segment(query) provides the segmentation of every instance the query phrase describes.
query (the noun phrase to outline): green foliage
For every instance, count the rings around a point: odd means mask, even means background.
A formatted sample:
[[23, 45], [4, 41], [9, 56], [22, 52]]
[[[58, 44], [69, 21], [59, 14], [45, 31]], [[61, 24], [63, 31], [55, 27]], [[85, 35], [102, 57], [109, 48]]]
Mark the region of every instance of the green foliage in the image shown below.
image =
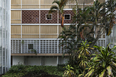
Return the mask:
[[68, 65], [64, 68], [68, 69], [64, 71], [64, 73], [63, 77], [76, 77], [74, 71], [71, 69], [75, 69], [69, 65]]
[[[61, 40], [60, 46], [63, 50], [63, 54], [67, 53], [70, 55], [69, 62], [68, 64], [75, 68], [73, 70], [77, 76], [78, 77], [94, 77], [98, 76], [100, 77], [115, 76], [116, 72], [114, 69], [116, 68], [115, 65], [115, 56], [112, 50], [113, 49], [109, 50], [108, 51], [109, 47], [99, 49], [100, 47], [98, 46], [94, 46], [100, 51], [95, 53], [93, 48], [92, 48], [103, 33], [106, 33], [106, 35], [110, 35], [112, 27], [113, 27], [114, 23], [114, 19], [115, 15], [114, 10], [115, 12], [116, 5], [114, 2], [114, 0], [109, 0], [103, 3], [101, 3], [97, 0], [96, 0], [93, 6], [86, 7], [82, 9], [77, 7], [74, 11], [75, 15], [73, 18], [72, 26], [71, 24], [69, 27], [70, 28], [63, 27], [63, 31], [60, 33], [59, 37]], [[70, 70], [67, 70], [68, 72], [64, 73], [68, 75], [69, 71]], [[113, 63], [112, 61], [113, 59]], [[89, 43], [90, 42], [92, 43]], [[93, 54], [94, 53], [94, 56]]]
[[[81, 75], [81, 76], [85, 74], [87, 71], [88, 64], [90, 61], [91, 56], [92, 58], [92, 53], [94, 53], [93, 47], [102, 34], [106, 32], [110, 32], [111, 28], [112, 28], [114, 23], [113, 20], [115, 15], [114, 11], [115, 11], [116, 4], [113, 1], [115, 0], [109, 0], [103, 3], [101, 3], [97, 0], [96, 0], [93, 6], [86, 7], [82, 9], [81, 8], [77, 8], [74, 10], [79, 12], [74, 12], [75, 14], [74, 18], [73, 16], [73, 21], [72, 25], [69, 26], [69, 28], [63, 27], [63, 31], [60, 33], [59, 37], [61, 40], [60, 46], [62, 49], [63, 54], [68, 53], [70, 55], [69, 62], [68, 64], [72, 66], [73, 67], [77, 66], [78, 71]], [[81, 71], [79, 70], [80, 68], [81, 70]], [[75, 69], [74, 71], [76, 71]], [[89, 43], [90, 42], [92, 43]]]
[[26, 70], [23, 70], [27, 67], [23, 65], [16, 65], [12, 66], [9, 70], [8, 73], [13, 73], [11, 72], [15, 73], [22, 72], [22, 73]]
[[116, 76], [116, 55], [113, 51], [116, 47], [115, 45], [112, 49], [109, 48], [109, 44], [106, 48], [97, 46], [93, 46], [98, 49], [98, 51], [95, 55], [94, 53], [92, 59], [91, 57], [91, 62], [89, 68], [88, 66], [88, 70], [89, 72], [84, 76], [87, 77], [91, 77], [89, 76], [96, 77], [94, 76], [104, 77], [108, 77], [108, 76], [112, 77]]
[[[68, 39], [70, 37], [72, 41], [72, 38], [78, 40], [79, 42], [79, 40], [83, 41], [88, 40], [86, 41], [91, 42], [91, 46], [93, 46], [104, 32], [105, 33], [108, 35], [110, 35], [112, 27], [113, 27], [114, 23], [115, 16], [116, 16], [114, 12], [115, 11], [116, 3], [115, 5], [114, 0], [109, 0], [104, 3], [101, 3], [97, 0], [95, 1], [93, 6], [89, 6], [82, 9], [80, 8], [75, 9], [74, 11], [79, 11], [78, 12], [74, 12], [75, 14], [75, 16], [73, 18], [72, 26], [71, 24], [70, 26], [67, 30], [66, 28], [61, 32], [60, 37], [63, 38]], [[76, 26], [77, 24], [77, 28]], [[96, 36], [93, 36], [94, 35]]]
[[82, 40], [81, 47], [80, 46], [78, 51], [77, 49], [77, 58], [80, 60], [79, 65], [81, 67], [85, 69], [87, 66], [85, 65], [87, 65], [89, 60], [91, 56], [91, 54], [90, 49], [94, 49], [90, 47], [89, 42], [88, 44], [86, 40], [85, 42], [83, 41]]
[[50, 9], [49, 13], [56, 12], [57, 12], [58, 9], [61, 14], [63, 13], [63, 10], [65, 6], [68, 1], [69, 0], [60, 0], [58, 1], [53, 1], [52, 4], [54, 4], [54, 3], [58, 5], [53, 5]]
[[31, 66], [19, 65], [15, 65], [11, 67], [10, 70], [6, 73], [4, 73], [6, 74], [2, 76], [5, 77], [21, 77], [26, 75], [35, 76], [40, 76], [45, 74], [54, 75], [62, 76], [63, 75], [63, 71], [58, 70], [57, 67], [58, 66]]

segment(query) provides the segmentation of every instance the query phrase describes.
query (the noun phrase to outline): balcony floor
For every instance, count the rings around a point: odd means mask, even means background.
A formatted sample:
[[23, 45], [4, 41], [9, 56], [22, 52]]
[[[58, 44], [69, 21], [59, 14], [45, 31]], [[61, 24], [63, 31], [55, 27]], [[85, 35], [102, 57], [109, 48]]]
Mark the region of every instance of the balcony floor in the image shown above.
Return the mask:
[[[11, 56], [63, 56], [63, 54], [38, 54], [28, 53], [24, 54], [23, 52], [23, 54], [19, 53], [12, 53]], [[69, 54], [65, 54], [64, 56], [69, 56]]]

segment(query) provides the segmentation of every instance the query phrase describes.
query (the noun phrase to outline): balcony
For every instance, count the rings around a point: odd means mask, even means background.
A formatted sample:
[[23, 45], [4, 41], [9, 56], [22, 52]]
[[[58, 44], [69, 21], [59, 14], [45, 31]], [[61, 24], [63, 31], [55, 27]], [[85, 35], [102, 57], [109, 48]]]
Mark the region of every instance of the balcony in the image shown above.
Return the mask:
[[[60, 54], [58, 55], [62, 55], [62, 48], [59, 47], [59, 44], [61, 41], [57, 39], [12, 39], [11, 42], [11, 51], [12, 55], [14, 55], [19, 54], [17, 55], [21, 54], [22, 56], [27, 55], [31, 55], [32, 56], [33, 55], [34, 57], [36, 51], [37, 55], [42, 56], [46, 55], [47, 56], [52, 56], [53, 55], [54, 56]], [[33, 46], [29, 48], [29, 45]]]
[[[48, 39], [23, 39], [25, 38], [21, 39], [12, 38], [11, 43], [11, 52], [12, 56], [62, 56], [62, 52], [66, 52], [61, 50], [63, 49], [60, 47], [59, 46], [59, 42], [60, 44], [61, 40], [55, 38], [54, 40], [54, 38], [50, 39], [46, 38]], [[105, 46], [105, 38], [100, 38], [97, 42], [96, 44], [100, 46]], [[35, 54], [36, 52], [37, 54], [38, 55]]]

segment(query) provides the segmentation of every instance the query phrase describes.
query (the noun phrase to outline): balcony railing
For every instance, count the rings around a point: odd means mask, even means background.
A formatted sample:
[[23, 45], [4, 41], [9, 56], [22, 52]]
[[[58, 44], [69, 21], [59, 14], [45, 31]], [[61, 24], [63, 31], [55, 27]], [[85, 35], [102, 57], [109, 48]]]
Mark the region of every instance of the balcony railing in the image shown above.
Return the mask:
[[[62, 49], [63, 48], [59, 47], [59, 42], [60, 44], [61, 40], [55, 39], [50, 39], [46, 38], [48, 39], [12, 39], [11, 42], [11, 53], [15, 53], [19, 54], [17, 53], [21, 54], [34, 53], [36, 52], [38, 54], [62, 54]], [[105, 46], [105, 38], [100, 38], [97, 42], [96, 44], [100, 46]], [[31, 44], [33, 46], [32, 49], [29, 49], [29, 46], [27, 45]]]
[[[52, 53], [62, 53], [62, 50], [59, 46], [60, 40], [56, 39], [22, 39], [24, 40], [18, 39], [12, 39], [11, 42], [11, 52], [14, 53], [35, 53], [34, 51], [36, 51], [36, 53], [43, 53], [47, 54], [47, 53], [51, 54], [50, 53], [54, 54]], [[28, 46], [29, 44], [33, 44], [33, 49], [29, 49]]]

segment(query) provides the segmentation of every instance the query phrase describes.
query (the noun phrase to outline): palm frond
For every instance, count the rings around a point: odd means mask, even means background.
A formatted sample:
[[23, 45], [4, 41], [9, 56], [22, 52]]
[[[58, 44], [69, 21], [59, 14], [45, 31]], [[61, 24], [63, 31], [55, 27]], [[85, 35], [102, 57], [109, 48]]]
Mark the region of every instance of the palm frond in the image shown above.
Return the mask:
[[50, 8], [49, 13], [57, 12], [57, 11], [59, 8], [55, 5], [54, 5]]
[[55, 4], [60, 5], [60, 1], [53, 1], [52, 4], [57, 3]]
[[61, 0], [61, 2], [59, 6], [59, 8], [64, 7], [68, 1], [69, 0]]

